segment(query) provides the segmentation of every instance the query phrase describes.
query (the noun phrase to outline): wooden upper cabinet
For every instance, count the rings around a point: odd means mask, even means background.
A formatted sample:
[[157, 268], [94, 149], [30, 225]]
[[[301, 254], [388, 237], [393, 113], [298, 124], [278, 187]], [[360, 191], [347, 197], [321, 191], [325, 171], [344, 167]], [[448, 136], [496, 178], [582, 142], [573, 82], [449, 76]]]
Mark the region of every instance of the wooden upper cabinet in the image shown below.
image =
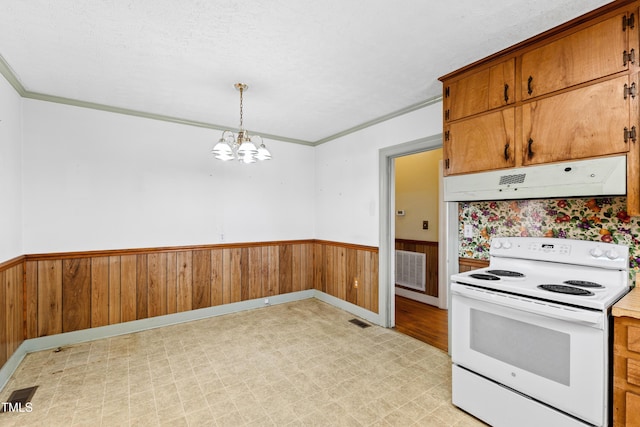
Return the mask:
[[637, 22], [633, 23], [633, 30], [629, 19], [638, 20], [634, 13], [626, 12], [620, 13], [566, 36], [541, 46], [522, 55], [520, 81], [520, 99], [525, 100], [627, 70], [630, 63], [637, 61], [638, 52], [633, 48], [628, 48], [629, 33], [637, 30]]
[[453, 121], [514, 103], [515, 99], [515, 59], [512, 58], [496, 65], [469, 74], [451, 82], [445, 82], [443, 100], [445, 121]]
[[507, 108], [468, 119], [455, 122], [445, 126], [444, 139], [444, 174], [449, 175], [474, 172], [513, 167], [515, 163], [514, 131], [515, 127], [515, 108]]
[[625, 88], [629, 88], [629, 79], [627, 75], [599, 83], [539, 100], [527, 102], [521, 106], [522, 120], [522, 138], [521, 143], [523, 164], [527, 165], [586, 158], [619, 153], [626, 153], [632, 143], [629, 135], [624, 134], [630, 130], [630, 95], [625, 96]]

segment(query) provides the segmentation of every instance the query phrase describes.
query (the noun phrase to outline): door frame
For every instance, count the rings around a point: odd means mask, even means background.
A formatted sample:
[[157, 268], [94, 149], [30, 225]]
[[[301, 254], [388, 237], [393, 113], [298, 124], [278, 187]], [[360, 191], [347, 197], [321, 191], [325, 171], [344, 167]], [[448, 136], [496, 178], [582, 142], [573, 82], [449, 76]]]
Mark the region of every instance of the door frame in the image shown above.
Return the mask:
[[[418, 153], [442, 147], [442, 133], [388, 147], [379, 150], [380, 217], [379, 232], [379, 297], [380, 319], [385, 327], [395, 327], [395, 287], [394, 283], [395, 269], [394, 251], [395, 250], [395, 158]], [[456, 253], [458, 249], [457, 234], [457, 202], [443, 202], [442, 185], [440, 187], [439, 251], [439, 298], [438, 307], [443, 308], [449, 307], [448, 277], [457, 272], [458, 266]]]

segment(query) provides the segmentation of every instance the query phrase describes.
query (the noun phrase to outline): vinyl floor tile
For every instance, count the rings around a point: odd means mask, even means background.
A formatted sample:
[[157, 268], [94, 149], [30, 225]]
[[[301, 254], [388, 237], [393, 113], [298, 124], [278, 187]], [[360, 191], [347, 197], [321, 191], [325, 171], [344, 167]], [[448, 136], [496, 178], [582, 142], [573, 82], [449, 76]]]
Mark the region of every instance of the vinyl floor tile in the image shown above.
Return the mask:
[[0, 413], [0, 426], [234, 426], [442, 426], [471, 427], [485, 425], [451, 405], [450, 359], [446, 353], [396, 331], [375, 326], [363, 329], [349, 322], [353, 315], [315, 299], [309, 299], [154, 329], [27, 355], [0, 395], [0, 401], [5, 401], [14, 389], [37, 385], [30, 412]]

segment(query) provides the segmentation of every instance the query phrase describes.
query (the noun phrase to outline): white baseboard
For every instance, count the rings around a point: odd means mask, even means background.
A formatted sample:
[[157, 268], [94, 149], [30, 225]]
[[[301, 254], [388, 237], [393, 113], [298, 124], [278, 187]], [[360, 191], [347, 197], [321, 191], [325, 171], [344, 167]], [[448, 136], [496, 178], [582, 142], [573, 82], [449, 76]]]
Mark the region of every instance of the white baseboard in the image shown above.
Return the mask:
[[381, 317], [379, 313], [374, 313], [361, 307], [338, 298], [320, 291], [316, 291], [316, 295], [314, 297], [322, 301], [344, 310], [377, 325], [382, 325]]
[[25, 356], [29, 353], [100, 339], [152, 329], [160, 327], [243, 311], [312, 298], [316, 298], [376, 324], [380, 325], [379, 315], [355, 305], [317, 290], [307, 290], [268, 297], [269, 304], [265, 304], [265, 298], [251, 300], [160, 316], [105, 326], [47, 336], [25, 340], [0, 369], [0, 391], [3, 389]]

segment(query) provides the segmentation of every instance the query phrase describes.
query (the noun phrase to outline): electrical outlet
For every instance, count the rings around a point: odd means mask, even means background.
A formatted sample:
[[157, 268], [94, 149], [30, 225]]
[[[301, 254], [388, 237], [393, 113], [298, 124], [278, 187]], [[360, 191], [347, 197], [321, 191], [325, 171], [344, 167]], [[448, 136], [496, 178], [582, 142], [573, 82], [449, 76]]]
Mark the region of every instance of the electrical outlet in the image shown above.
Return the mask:
[[473, 229], [471, 224], [465, 224], [463, 229], [463, 233], [465, 238], [473, 238]]
[[353, 284], [354, 288], [358, 288], [359, 284], [359, 282], [358, 278], [354, 278], [354, 280]]

